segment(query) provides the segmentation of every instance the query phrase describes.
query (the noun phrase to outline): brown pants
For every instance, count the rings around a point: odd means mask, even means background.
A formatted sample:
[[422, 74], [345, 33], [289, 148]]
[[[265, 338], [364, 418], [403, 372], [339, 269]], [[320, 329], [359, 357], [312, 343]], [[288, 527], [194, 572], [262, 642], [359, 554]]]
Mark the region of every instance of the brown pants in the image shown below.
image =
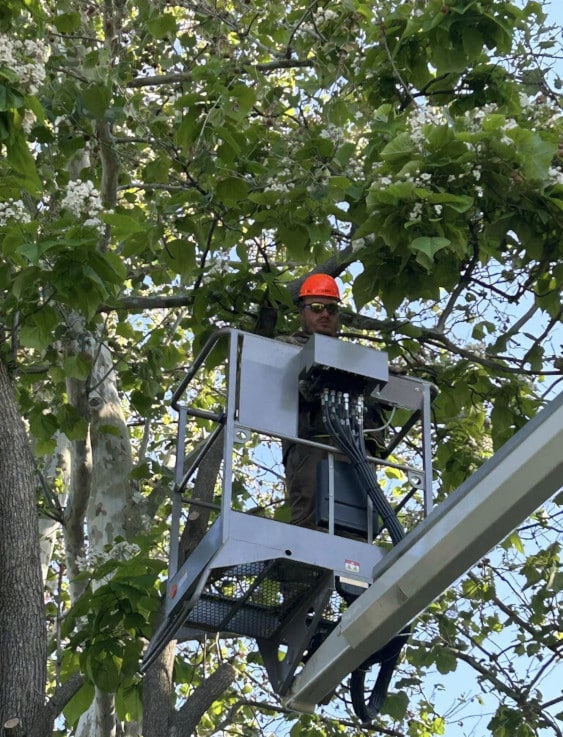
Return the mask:
[[310, 528], [316, 529], [315, 510], [317, 465], [319, 461], [327, 457], [327, 452], [321, 449], [294, 443], [287, 451], [284, 458], [286, 481], [286, 487], [290, 505], [290, 520], [292, 524]]

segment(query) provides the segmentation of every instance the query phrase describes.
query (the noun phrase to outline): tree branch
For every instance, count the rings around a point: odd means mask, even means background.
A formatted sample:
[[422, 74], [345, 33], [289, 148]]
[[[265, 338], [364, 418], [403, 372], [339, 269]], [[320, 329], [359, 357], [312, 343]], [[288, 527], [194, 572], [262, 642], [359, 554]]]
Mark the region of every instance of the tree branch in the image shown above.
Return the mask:
[[213, 674], [207, 678], [201, 685], [197, 687], [182, 707], [175, 715], [172, 721], [172, 726], [180, 737], [188, 737], [192, 735], [204, 714], [232, 683], [236, 677], [236, 670], [230, 663], [225, 662], [220, 664]]
[[55, 719], [61, 714], [63, 709], [84, 684], [84, 679], [81, 673], [77, 672], [71, 676], [68, 680], [58, 686], [55, 690], [52, 697], [43, 708], [34, 724], [31, 727], [28, 733], [28, 737], [43, 737], [52, 733]]
[[[246, 74], [253, 71], [264, 73], [276, 71], [283, 69], [304, 68], [313, 68], [314, 64], [314, 60], [280, 59], [282, 58], [268, 62], [235, 66], [233, 70], [233, 74]], [[126, 83], [129, 88], [137, 88], [187, 82], [193, 81], [193, 76], [191, 72], [178, 72], [135, 78]]]
[[[521, 618], [513, 609], [506, 605], [504, 601], [497, 596], [492, 596], [492, 600], [497, 607], [515, 624], [530, 635], [535, 640], [540, 639], [541, 634], [534, 629], [529, 622]], [[554, 644], [550, 645], [544, 641], [543, 645], [551, 650], [556, 656], [559, 652], [559, 650]], [[480, 584], [480, 580], [476, 575], [471, 572], [467, 574], [470, 580], [477, 584]]]

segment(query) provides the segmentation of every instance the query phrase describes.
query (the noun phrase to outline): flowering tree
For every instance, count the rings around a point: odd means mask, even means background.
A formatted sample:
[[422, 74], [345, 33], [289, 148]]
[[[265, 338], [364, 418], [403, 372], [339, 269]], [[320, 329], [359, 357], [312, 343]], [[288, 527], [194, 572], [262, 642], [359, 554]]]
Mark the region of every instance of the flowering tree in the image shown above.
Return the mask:
[[[145, 678], [142, 711], [138, 661], [158, 608], [160, 575], [165, 566], [171, 425], [165, 396], [213, 329], [226, 324], [272, 336], [293, 329], [292, 298], [298, 279], [315, 268], [341, 277], [349, 292], [342, 328], [384, 348], [399, 367], [439, 385], [434, 414], [437, 501], [454, 489], [537, 411], [561, 380], [561, 238], [563, 195], [559, 81], [549, 67], [561, 51], [539, 3], [414, 0], [410, 2], [247, 3], [6, 0], [0, 10], [0, 218], [2, 314], [0, 518], [1, 578], [10, 584], [0, 591], [0, 725], [22, 723], [27, 734], [51, 734], [55, 719], [65, 733], [106, 735], [142, 729], [145, 737], [194, 731], [233, 734], [265, 729], [272, 713], [293, 724], [292, 734], [337, 734], [344, 719], [351, 734], [360, 729], [344, 707], [323, 718], [285, 716], [257, 675], [245, 642], [211, 652], [198, 644], [175, 658], [172, 646]], [[387, 734], [439, 734], [449, 717], [427, 692], [427, 671], [445, 676], [465, 663], [483, 692], [497, 695], [484, 724], [492, 735], [558, 733], [557, 697], [543, 691], [560, 653], [554, 602], [559, 588], [556, 499], [423, 615], [424, 636], [415, 634], [378, 728]], [[200, 483], [213, 483], [213, 458]], [[44, 611], [41, 573], [48, 593]]]

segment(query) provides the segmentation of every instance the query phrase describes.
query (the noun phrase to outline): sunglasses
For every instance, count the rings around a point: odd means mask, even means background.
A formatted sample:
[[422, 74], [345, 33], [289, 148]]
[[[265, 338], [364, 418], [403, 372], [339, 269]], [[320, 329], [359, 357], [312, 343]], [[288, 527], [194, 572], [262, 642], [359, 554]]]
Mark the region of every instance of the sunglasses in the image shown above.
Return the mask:
[[303, 309], [307, 309], [311, 310], [315, 314], [320, 314], [326, 310], [329, 315], [336, 315], [339, 311], [339, 305], [335, 303], [330, 303], [326, 304], [313, 302], [308, 304], [303, 305]]

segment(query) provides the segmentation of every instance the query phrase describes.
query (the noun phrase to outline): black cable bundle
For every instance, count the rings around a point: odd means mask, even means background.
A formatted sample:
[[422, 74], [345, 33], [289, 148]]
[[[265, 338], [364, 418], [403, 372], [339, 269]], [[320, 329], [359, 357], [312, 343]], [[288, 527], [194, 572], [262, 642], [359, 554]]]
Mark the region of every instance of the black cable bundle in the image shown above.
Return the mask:
[[404, 538], [405, 533], [393, 509], [387, 500], [378, 482], [374, 468], [367, 459], [363, 430], [363, 412], [364, 408], [362, 395], [352, 398], [346, 393], [325, 389], [322, 394], [321, 401], [323, 420], [325, 427], [345, 455], [350, 459], [361, 487], [373, 502], [375, 509], [381, 518], [390, 535], [394, 546]]
[[[363, 430], [363, 415], [364, 411], [363, 396], [351, 397], [346, 392], [324, 389], [321, 398], [323, 423], [341, 451], [350, 459], [360, 486], [372, 501], [375, 509], [389, 533], [394, 546], [404, 538], [405, 532], [393, 509], [387, 500], [378, 482], [374, 468], [367, 459]], [[351, 675], [350, 688], [353, 708], [357, 716], [365, 723], [371, 722], [381, 709], [403, 646], [409, 637], [411, 627], [407, 627], [386, 645], [371, 656], [356, 670]], [[380, 670], [369, 698], [365, 702], [365, 679], [370, 667], [375, 664], [380, 664]]]

